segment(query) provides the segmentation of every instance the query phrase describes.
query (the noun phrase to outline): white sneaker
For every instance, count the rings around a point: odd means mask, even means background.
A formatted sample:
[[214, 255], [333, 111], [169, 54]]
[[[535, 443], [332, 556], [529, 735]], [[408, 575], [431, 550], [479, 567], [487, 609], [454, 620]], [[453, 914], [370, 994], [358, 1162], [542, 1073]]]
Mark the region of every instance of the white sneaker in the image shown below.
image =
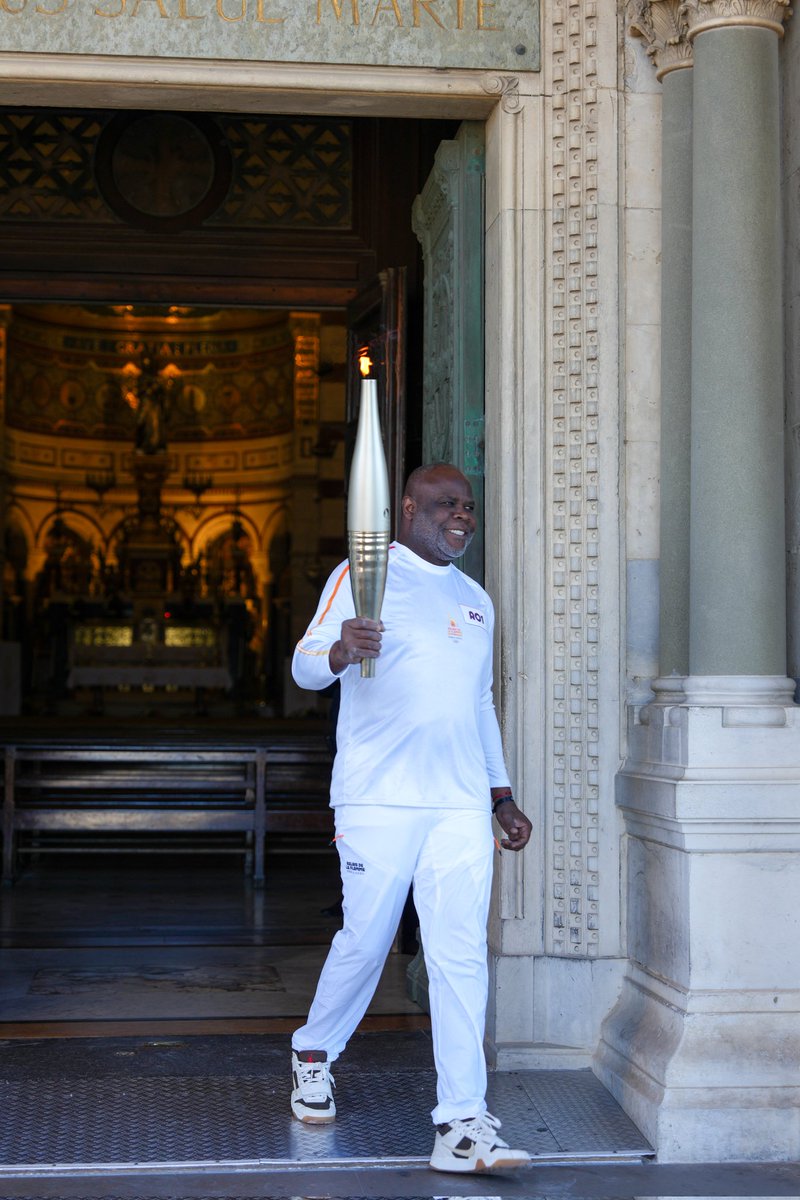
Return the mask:
[[487, 1112], [479, 1117], [455, 1120], [438, 1126], [430, 1166], [439, 1171], [466, 1173], [515, 1168], [528, 1164], [531, 1156], [525, 1151], [510, 1149], [496, 1132], [500, 1127], [500, 1121]]
[[327, 1055], [323, 1052], [315, 1051], [298, 1053], [292, 1050], [292, 1083], [291, 1108], [294, 1116], [303, 1123], [320, 1124], [332, 1122], [337, 1114], [332, 1091], [335, 1084], [327, 1062]]

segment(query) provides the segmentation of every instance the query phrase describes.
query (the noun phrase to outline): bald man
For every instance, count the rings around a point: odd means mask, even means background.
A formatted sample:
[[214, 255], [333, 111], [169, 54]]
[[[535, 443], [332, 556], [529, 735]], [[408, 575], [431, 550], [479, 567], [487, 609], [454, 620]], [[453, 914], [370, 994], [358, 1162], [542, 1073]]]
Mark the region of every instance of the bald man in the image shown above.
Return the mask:
[[[331, 1063], [341, 1054], [373, 996], [412, 883], [427, 968], [438, 1100], [431, 1115], [436, 1129], [431, 1167], [445, 1171], [469, 1172], [516, 1167], [530, 1161], [526, 1152], [510, 1149], [498, 1135], [499, 1121], [487, 1112], [483, 1042], [488, 984], [486, 930], [495, 846], [491, 824], [492, 813], [505, 833], [501, 846], [517, 852], [528, 843], [532, 825], [514, 802], [492, 697], [493, 606], [487, 592], [453, 565], [475, 535], [475, 506], [470, 483], [458, 469], [442, 462], [417, 469], [409, 478], [402, 501], [400, 534], [391, 547], [381, 622], [355, 617], [347, 562], [330, 577], [309, 630], [295, 650], [292, 675], [301, 687], [319, 690], [341, 679], [341, 701], [331, 793], [344, 893], [344, 928], [335, 935], [306, 1023], [292, 1036], [292, 1110], [295, 1118], [314, 1125], [335, 1119]], [[362, 658], [380, 658], [375, 679], [361, 679], [359, 665]], [[374, 1102], [381, 1103], [379, 1080]]]

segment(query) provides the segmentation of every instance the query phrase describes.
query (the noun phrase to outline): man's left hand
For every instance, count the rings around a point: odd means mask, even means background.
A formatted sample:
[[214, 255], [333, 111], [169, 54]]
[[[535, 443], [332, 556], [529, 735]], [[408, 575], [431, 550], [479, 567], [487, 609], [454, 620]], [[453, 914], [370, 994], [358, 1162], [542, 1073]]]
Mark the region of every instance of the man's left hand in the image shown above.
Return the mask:
[[515, 851], [521, 850], [529, 841], [532, 831], [532, 825], [530, 821], [512, 800], [497, 807], [495, 818], [507, 836], [501, 839], [500, 843], [503, 848]]

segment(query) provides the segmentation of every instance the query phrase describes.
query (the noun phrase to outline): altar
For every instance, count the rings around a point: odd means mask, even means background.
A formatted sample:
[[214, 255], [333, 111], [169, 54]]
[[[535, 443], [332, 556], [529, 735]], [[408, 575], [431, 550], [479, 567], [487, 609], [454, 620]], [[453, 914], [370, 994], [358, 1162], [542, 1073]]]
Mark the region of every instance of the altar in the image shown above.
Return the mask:
[[127, 621], [93, 620], [75, 622], [71, 639], [70, 665], [66, 687], [74, 693], [89, 688], [92, 694], [92, 711], [105, 712], [107, 696], [112, 692], [125, 695], [138, 691], [144, 694], [160, 692], [172, 699], [189, 692], [193, 694], [195, 712], [205, 712], [208, 691], [230, 692], [233, 685], [232, 673], [225, 663], [225, 630], [210, 619], [207, 623], [171, 623], [169, 618], [144, 617], [138, 624]]
[[262, 612], [240, 513], [232, 511], [224, 556], [215, 564], [202, 554], [192, 555], [176, 516], [176, 506], [163, 504], [163, 486], [173, 470], [164, 433], [164, 406], [168, 403], [171, 377], [145, 356], [130, 395], [138, 416], [130, 469], [136, 488], [136, 503], [127, 507], [107, 552], [90, 551], [78, 541], [59, 512], [50, 530], [43, 569], [37, 580], [38, 645], [41, 683], [53, 712], [66, 702], [97, 715], [113, 708], [118, 715], [206, 714], [211, 693], [236, 706], [259, 675], [254, 642]]

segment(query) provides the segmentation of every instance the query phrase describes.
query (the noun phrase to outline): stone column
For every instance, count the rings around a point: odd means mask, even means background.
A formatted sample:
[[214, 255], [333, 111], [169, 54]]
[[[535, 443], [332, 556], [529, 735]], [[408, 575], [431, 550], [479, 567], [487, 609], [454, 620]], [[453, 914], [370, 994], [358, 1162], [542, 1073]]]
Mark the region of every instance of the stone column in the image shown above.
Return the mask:
[[693, 71], [674, 68], [663, 75], [662, 158], [662, 255], [661, 464], [659, 664], [662, 677], [689, 673], [689, 559], [691, 438], [691, 270]]
[[778, 42], [785, 5], [777, 2], [752, 4], [752, 23], [740, 13], [737, 22], [721, 14], [732, 6], [697, 0], [684, 6], [690, 21], [695, 57], [693, 242], [690, 674], [698, 676], [786, 676], [786, 649], [783, 421], [782, 278], [780, 200]]
[[661, 431], [660, 474], [659, 663], [661, 676], [685, 676], [689, 670], [689, 634], [691, 351], [692, 191], [692, 153], [693, 63], [686, 19], [679, 11], [681, 0], [646, 3], [636, 0], [629, 7], [629, 32], [645, 39], [663, 88], [662, 107], [662, 228]]
[[797, 686], [795, 699], [800, 702], [800, 186], [800, 127], [795, 114], [800, 113], [800, 29], [795, 21], [781, 48], [782, 109], [786, 116], [783, 126], [784, 274], [785, 347], [787, 499], [787, 648], [787, 674], [794, 678]]
[[[783, 1160], [796, 1158], [800, 1096], [795, 1065], [800, 1053], [800, 1000], [796, 965], [787, 949], [800, 935], [800, 710], [792, 704], [793, 682], [785, 677], [781, 320], [778, 143], [777, 43], [786, 9], [778, 0], [686, 0], [676, 11], [694, 53], [693, 85], [692, 326], [689, 675], [655, 681], [656, 701], [629, 714], [628, 756], [618, 779], [617, 795], [628, 837], [628, 968], [619, 1003], [605, 1022], [594, 1068], [655, 1145], [661, 1161]], [[668, 343], [685, 330], [685, 314], [664, 306], [663, 323]]]

